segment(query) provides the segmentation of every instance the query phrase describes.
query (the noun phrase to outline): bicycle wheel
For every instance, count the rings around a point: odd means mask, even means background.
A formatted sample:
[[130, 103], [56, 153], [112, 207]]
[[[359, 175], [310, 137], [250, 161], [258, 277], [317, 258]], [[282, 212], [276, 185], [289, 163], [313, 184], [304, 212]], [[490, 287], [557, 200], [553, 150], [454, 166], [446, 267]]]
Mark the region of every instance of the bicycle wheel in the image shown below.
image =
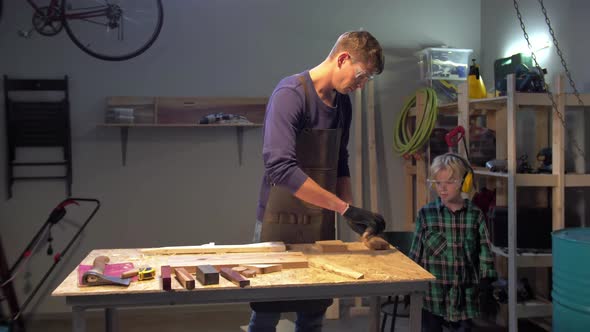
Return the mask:
[[129, 59], [137, 56], [144, 52], [152, 45], [159, 35], [163, 22], [163, 10], [161, 0], [62, 0], [62, 12], [64, 16], [64, 25], [67, 33], [76, 46], [90, 55], [99, 59], [110, 61], [120, 61]]

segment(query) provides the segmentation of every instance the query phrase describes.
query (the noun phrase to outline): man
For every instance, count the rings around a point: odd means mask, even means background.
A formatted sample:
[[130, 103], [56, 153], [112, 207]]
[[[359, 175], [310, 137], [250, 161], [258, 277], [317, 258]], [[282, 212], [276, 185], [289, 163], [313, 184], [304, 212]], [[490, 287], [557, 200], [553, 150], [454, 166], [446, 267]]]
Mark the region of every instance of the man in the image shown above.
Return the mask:
[[[363, 236], [364, 243], [378, 250], [387, 246], [387, 242], [376, 235], [383, 231], [385, 224], [382, 216], [350, 205], [352, 198], [347, 146], [349, 138], [352, 108], [348, 94], [358, 88], [362, 88], [373, 75], [382, 73], [384, 64], [382, 50], [378, 42], [368, 31], [352, 31], [341, 35], [325, 60], [310, 70], [283, 79], [277, 86], [269, 99], [265, 118], [263, 152], [265, 171], [261, 187], [254, 241], [282, 241], [288, 243], [312, 243], [318, 240], [335, 239], [334, 212], [343, 215], [352, 229]], [[324, 313], [333, 300], [324, 300], [252, 303], [252, 314], [249, 331], [275, 331], [281, 312], [296, 311], [297, 315], [296, 331], [321, 331]]]

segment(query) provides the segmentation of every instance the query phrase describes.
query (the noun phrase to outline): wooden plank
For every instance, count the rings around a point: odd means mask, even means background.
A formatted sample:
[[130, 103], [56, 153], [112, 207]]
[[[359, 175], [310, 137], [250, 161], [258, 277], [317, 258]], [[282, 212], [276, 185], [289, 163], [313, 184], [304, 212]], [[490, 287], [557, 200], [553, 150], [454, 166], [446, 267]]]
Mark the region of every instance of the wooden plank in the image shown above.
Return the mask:
[[[504, 108], [495, 113], [496, 121], [496, 159], [507, 159], [508, 155], [507, 150], [508, 144], [507, 140], [508, 136], [507, 129], [507, 108]], [[496, 206], [508, 206], [507, 188], [508, 182], [502, 179], [497, 179], [495, 187], [496, 189]]]
[[[106, 99], [106, 115], [112, 108], [129, 108], [133, 110], [133, 123], [142, 124], [154, 124], [156, 119], [155, 112], [155, 97], [142, 97], [120, 96], [111, 96]], [[107, 122], [116, 122], [114, 118], [109, 118], [104, 120]]]
[[232, 270], [237, 272], [247, 278], [252, 278], [256, 276], [256, 271], [248, 269], [247, 267], [243, 266], [236, 266], [238, 267], [233, 267]]
[[467, 159], [467, 155], [469, 151], [465, 151], [465, 145], [469, 148], [470, 139], [469, 135], [470, 131], [470, 118], [468, 85], [465, 81], [464, 83], [459, 84], [458, 107], [458, 111], [459, 111], [457, 120], [459, 126], [462, 126], [465, 130], [465, 135], [463, 139], [465, 143], [459, 142], [458, 145], [458, 153], [462, 156]]
[[354, 270], [347, 267], [332, 263], [326, 260], [316, 258], [309, 260], [309, 266], [320, 269], [340, 275], [351, 278], [356, 279], [363, 279], [364, 274]]
[[379, 213], [378, 200], [379, 202], [378, 192], [379, 184], [378, 179], [378, 171], [376, 147], [376, 127], [374, 103], [375, 95], [374, 86], [374, 80], [370, 80], [367, 84], [367, 144], [369, 160], [369, 182], [370, 204], [371, 211]]
[[[565, 106], [572, 107], [581, 107], [577, 98], [573, 93], [567, 93], [569, 94], [564, 94], [566, 95]], [[585, 106], [590, 105], [590, 94], [588, 93], [580, 93], [580, 98]]]
[[232, 270], [233, 269], [226, 267], [224, 267], [220, 269], [220, 274], [225, 278], [235, 284], [241, 288], [245, 287], [250, 285], [250, 281], [243, 276], [237, 272]]
[[168, 264], [173, 267], [185, 267], [189, 273], [195, 273], [195, 266], [200, 265], [211, 265], [217, 267], [232, 267], [241, 265], [264, 264], [281, 264], [284, 269], [304, 268], [308, 267], [308, 260], [304, 254], [300, 252], [270, 252], [268, 253], [212, 254], [172, 256], [168, 258]]
[[[549, 126], [550, 116], [549, 118], [550, 112], [546, 107], [542, 107], [539, 111], [534, 113], [535, 121], [535, 142], [534, 151], [540, 151], [544, 148], [549, 146], [549, 134], [550, 124]], [[549, 200], [548, 189], [544, 188], [542, 189], [534, 191], [534, 202], [535, 206], [540, 207], [548, 207], [550, 203]], [[519, 180], [517, 179], [517, 185]]]
[[348, 250], [348, 249], [347, 245], [340, 240], [330, 240], [326, 241], [316, 241], [315, 243], [319, 251], [322, 252], [326, 253], [333, 252], [343, 252]]
[[404, 178], [405, 198], [406, 199], [405, 210], [406, 219], [403, 225], [403, 230], [411, 231], [415, 228], [414, 224], [415, 220], [416, 209], [414, 197], [414, 187], [413, 180], [416, 173], [416, 169], [408, 159], [404, 163], [406, 171], [406, 174]]
[[505, 107], [507, 100], [507, 96], [502, 96], [500, 97], [487, 98], [479, 99], [469, 100], [469, 106], [472, 112], [469, 114], [474, 114], [473, 110], [482, 110], [493, 111], [501, 109]]
[[[416, 159], [416, 187], [415, 185], [416, 193], [416, 207], [419, 208], [425, 205], [428, 201], [428, 195], [427, 191], [429, 191], [426, 181], [428, 175], [427, 170], [428, 165], [427, 165], [423, 151], [422, 149], [417, 153], [421, 155]], [[423, 110], [425, 106], [426, 101], [425, 100], [426, 97], [424, 92], [416, 94], [416, 108], [419, 110]], [[422, 120], [424, 112], [419, 111], [416, 117], [416, 127]]]
[[254, 264], [250, 265], [245, 265], [245, 267], [249, 269], [254, 271], [259, 274], [264, 274], [283, 271], [282, 270], [282, 265], [280, 264]]
[[558, 183], [558, 176], [553, 174], [515, 174], [516, 185], [519, 187], [555, 187]]
[[548, 97], [545, 93], [527, 93], [516, 92], [514, 95], [515, 103], [520, 106], [551, 106], [551, 102]]
[[234, 245], [222, 245], [208, 244], [197, 246], [176, 246], [170, 247], [150, 248], [140, 249], [142, 253], [149, 254], [159, 254], [157, 255], [165, 254], [169, 255], [176, 254], [198, 254], [221, 253], [239, 253], [262, 252], [286, 252], [286, 245], [282, 242], [263, 242], [261, 243]]
[[563, 76], [559, 75], [557, 79], [556, 86], [558, 95], [557, 98], [557, 110], [552, 110], [552, 174], [557, 175], [557, 185], [552, 188], [552, 230], [558, 230], [564, 228], [565, 223], [564, 220], [565, 180], [565, 128], [558, 114], [559, 111], [565, 121], [565, 99], [563, 83]]
[[516, 190], [516, 171], [517, 167], [516, 144], [516, 109], [517, 107], [515, 95], [515, 76], [511, 73], [507, 78], [507, 139], [508, 181], [507, 193], [508, 207], [508, 304], [508, 310], [509, 314], [508, 325], [510, 331], [517, 331], [517, 318], [516, 314], [517, 296], [517, 270], [516, 247], [517, 232], [516, 221], [517, 223], [516, 214], [517, 201]]
[[165, 124], [168, 123], [198, 123], [201, 118], [209, 114], [222, 113], [240, 115], [245, 117], [250, 121], [254, 123], [263, 123], [267, 100], [266, 98], [233, 98], [229, 97], [225, 98], [195, 97], [159, 97], [158, 102], [158, 114], [157, 123]]
[[410, 298], [409, 326], [409, 332], [421, 332], [422, 311], [423, 293], [411, 293]]
[[219, 284], [219, 273], [213, 266], [209, 265], [196, 265], [196, 271], [195, 275], [200, 284], [205, 285]]
[[168, 265], [165, 265], [161, 266], [161, 271], [162, 289], [167, 291], [171, 290], [171, 267]]
[[[485, 185], [488, 189], [492, 189], [492, 190], [496, 189], [496, 181], [493, 177], [487, 176], [482, 172], [487, 172], [487, 169], [483, 169], [478, 173], [477, 167], [474, 167], [475, 174], [479, 176], [484, 175], [485, 177]], [[486, 127], [491, 130], [495, 132], [497, 125], [497, 119], [496, 112], [487, 112], [486, 115]], [[505, 102], [503, 106], [500, 110], [504, 109], [504, 111], [506, 106]], [[496, 144], [495, 148], [498, 149], [497, 145], [498, 138], [496, 138]]]
[[590, 187], [590, 174], [565, 174], [565, 187]]
[[155, 97], [151, 97], [129, 96], [108, 96], [106, 99], [107, 106], [153, 106], [155, 102]]
[[354, 127], [355, 143], [354, 148], [355, 166], [353, 186], [353, 199], [356, 206], [363, 207], [363, 125], [362, 118], [363, 120], [362, 101], [362, 90], [358, 88], [355, 92], [354, 117]]
[[179, 282], [185, 289], [190, 290], [195, 288], [195, 281], [191, 274], [188, 273], [185, 268], [179, 267], [175, 267], [174, 270], [175, 276], [176, 278]]
[[[355, 177], [353, 185], [353, 200], [355, 205], [359, 207], [364, 207], [363, 190], [363, 130], [363, 94], [362, 89], [355, 89], [355, 108], [354, 112], [355, 116], [355, 123], [354, 127], [355, 137]], [[362, 299], [357, 297], [355, 300], [355, 305], [350, 309], [352, 313], [353, 308], [362, 306]], [[337, 309], [331, 309], [333, 313]]]

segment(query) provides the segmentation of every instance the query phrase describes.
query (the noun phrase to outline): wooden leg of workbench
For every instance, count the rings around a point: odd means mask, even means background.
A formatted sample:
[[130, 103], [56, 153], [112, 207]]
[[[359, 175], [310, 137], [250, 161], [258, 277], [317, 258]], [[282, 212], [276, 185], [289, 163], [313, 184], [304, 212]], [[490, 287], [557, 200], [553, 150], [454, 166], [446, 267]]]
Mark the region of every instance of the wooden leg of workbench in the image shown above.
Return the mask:
[[117, 332], [118, 330], [118, 313], [116, 309], [117, 308], [105, 308], [105, 331], [108, 332]]
[[73, 306], [72, 309], [72, 332], [86, 332], [86, 330], [85, 309], [83, 307]]
[[409, 332], [420, 332], [421, 330], [422, 315], [423, 297], [423, 293], [412, 293], [410, 299]]
[[339, 298], [334, 298], [333, 300], [333, 304], [329, 307], [328, 307], [325, 315], [325, 319], [332, 320], [336, 320], [340, 318], [340, 305]]
[[378, 332], [380, 327], [380, 297], [378, 296], [372, 296], [369, 298], [370, 304], [369, 327], [369, 331]]

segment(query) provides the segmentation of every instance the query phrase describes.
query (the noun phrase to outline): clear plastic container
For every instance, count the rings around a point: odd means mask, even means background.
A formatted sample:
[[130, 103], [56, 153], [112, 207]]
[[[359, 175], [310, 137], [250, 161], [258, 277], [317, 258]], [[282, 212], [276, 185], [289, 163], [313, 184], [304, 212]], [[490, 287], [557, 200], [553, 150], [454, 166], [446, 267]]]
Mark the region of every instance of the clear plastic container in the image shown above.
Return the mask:
[[418, 52], [417, 55], [419, 59], [420, 75], [421, 80], [467, 80], [469, 69], [469, 62], [470, 56], [473, 50], [469, 49], [435, 48], [427, 48]]

